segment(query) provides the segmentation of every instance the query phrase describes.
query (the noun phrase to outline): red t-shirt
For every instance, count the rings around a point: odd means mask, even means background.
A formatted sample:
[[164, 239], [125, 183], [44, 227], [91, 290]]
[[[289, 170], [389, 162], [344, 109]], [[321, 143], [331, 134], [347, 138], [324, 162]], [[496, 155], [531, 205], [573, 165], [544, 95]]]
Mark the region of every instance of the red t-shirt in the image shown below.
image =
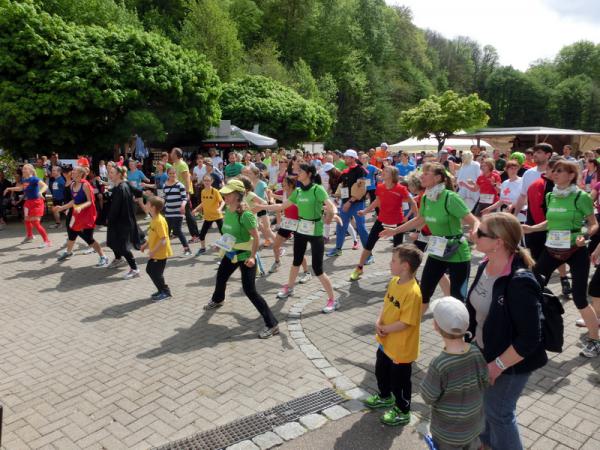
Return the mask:
[[387, 188], [384, 183], [378, 183], [376, 189], [376, 196], [379, 200], [380, 204], [379, 209], [378, 219], [381, 223], [390, 224], [401, 224], [404, 220], [403, 211], [403, 207], [402, 203], [408, 201], [410, 197], [407, 188], [400, 184], [397, 184], [390, 189]]
[[[496, 184], [501, 185], [501, 179], [497, 172], [493, 171], [487, 176], [481, 175], [477, 178], [476, 183], [480, 189], [480, 202], [486, 204], [492, 204], [498, 201], [499, 197], [495, 185]], [[490, 196], [488, 195], [493, 195], [492, 201], [486, 201], [486, 196]]]
[[546, 179], [543, 173], [542, 176], [533, 182], [529, 187], [527, 191], [528, 207], [528, 216], [533, 220], [533, 224], [537, 224], [546, 220], [545, 213], [542, 207], [544, 200], [546, 188]]
[[298, 220], [299, 218], [299, 214], [297, 205], [293, 204], [292, 205], [284, 210], [284, 216], [289, 219]]

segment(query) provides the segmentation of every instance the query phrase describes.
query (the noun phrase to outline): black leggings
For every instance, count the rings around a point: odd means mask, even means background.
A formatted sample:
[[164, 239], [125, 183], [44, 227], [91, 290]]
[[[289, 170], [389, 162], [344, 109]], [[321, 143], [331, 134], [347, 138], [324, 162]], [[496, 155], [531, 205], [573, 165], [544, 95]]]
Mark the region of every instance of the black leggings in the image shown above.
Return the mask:
[[191, 207], [190, 202], [186, 202], [185, 211], [185, 217], [188, 229], [189, 232], [192, 237], [193, 238], [198, 236], [198, 229], [196, 220], [191, 211]]
[[394, 393], [396, 405], [404, 414], [410, 411], [411, 404], [412, 382], [411, 384], [412, 363], [402, 363], [396, 364], [383, 352], [381, 348], [378, 348], [376, 356], [375, 373], [380, 395], [383, 398], [389, 398], [391, 393]]
[[154, 259], [149, 259], [146, 268], [146, 272], [149, 276], [159, 292], [171, 295], [170, 289], [165, 282], [164, 277], [164, 272], [166, 265], [167, 259], [162, 259], [158, 260]]
[[545, 244], [547, 233], [546, 231], [540, 231], [525, 235], [525, 243], [535, 261], [539, 260], [545, 248]]
[[560, 266], [565, 263], [569, 265], [572, 278], [572, 290], [573, 300], [576, 306], [580, 310], [586, 308], [588, 304], [587, 296], [588, 280], [590, 265], [587, 247], [580, 247], [567, 261], [561, 261], [551, 256], [545, 248], [534, 269], [535, 274], [544, 276], [547, 285], [553, 272]]
[[84, 229], [79, 231], [75, 231], [70, 228], [67, 229], [68, 241], [75, 241], [77, 237], [81, 237], [90, 247], [94, 244], [95, 240], [93, 236], [94, 232], [94, 229]]
[[204, 241], [208, 231], [212, 226], [213, 223], [216, 223], [219, 231], [222, 235], [222, 231], [223, 219], [218, 219], [213, 221], [205, 220], [204, 221], [201, 228], [199, 236], [200, 240], [200, 241]]
[[131, 251], [127, 249], [113, 249], [114, 254], [116, 259], [119, 259], [123, 257], [125, 258], [129, 266], [132, 270], [137, 270], [137, 265], [134, 257]]
[[324, 250], [325, 246], [323, 236], [309, 236], [297, 232], [294, 234], [293, 253], [293, 266], [298, 267], [300, 266], [305, 255], [308, 243], [310, 242], [312, 255], [312, 269], [317, 277], [323, 274], [323, 264]]
[[[372, 251], [375, 245], [378, 241], [380, 232], [384, 230], [383, 224], [378, 220], [376, 220], [370, 232], [368, 237], [367, 242], [364, 248], [365, 250]], [[400, 233], [393, 236], [393, 245], [394, 247], [401, 244], [403, 242], [403, 238], [404, 234]]]
[[221, 260], [217, 273], [215, 289], [212, 295], [212, 301], [216, 303], [220, 303], [224, 301], [227, 282], [235, 270], [239, 267], [241, 272], [241, 278], [243, 290], [245, 294], [250, 300], [262, 317], [267, 327], [272, 328], [278, 323], [268, 305], [262, 296], [257, 291], [255, 286], [256, 270], [256, 266], [248, 267], [242, 262], [233, 263], [226, 255]]
[[470, 261], [462, 262], [448, 262], [437, 259], [429, 255], [426, 261], [422, 274], [420, 285], [424, 304], [428, 304], [442, 276], [448, 271], [450, 279], [450, 290], [452, 296], [464, 302], [467, 292], [467, 285], [470, 272]]
[[182, 230], [183, 217], [179, 216], [180, 217], [166, 217], [166, 219], [170, 232], [177, 236], [185, 250], [188, 249], [189, 245], [185, 236]]

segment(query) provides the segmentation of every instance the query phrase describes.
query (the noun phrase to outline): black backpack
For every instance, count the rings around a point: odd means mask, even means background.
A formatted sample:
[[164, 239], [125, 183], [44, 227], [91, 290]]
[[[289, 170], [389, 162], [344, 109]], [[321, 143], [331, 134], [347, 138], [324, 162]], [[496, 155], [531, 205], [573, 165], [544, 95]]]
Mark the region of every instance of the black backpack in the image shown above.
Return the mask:
[[[541, 288], [542, 294], [540, 301], [540, 312], [542, 340], [546, 351], [558, 353], [562, 352], [564, 343], [564, 324], [563, 319], [564, 309], [560, 300], [545, 284], [543, 277], [534, 275], [536, 281]], [[519, 269], [514, 273], [526, 272], [526, 269]]]

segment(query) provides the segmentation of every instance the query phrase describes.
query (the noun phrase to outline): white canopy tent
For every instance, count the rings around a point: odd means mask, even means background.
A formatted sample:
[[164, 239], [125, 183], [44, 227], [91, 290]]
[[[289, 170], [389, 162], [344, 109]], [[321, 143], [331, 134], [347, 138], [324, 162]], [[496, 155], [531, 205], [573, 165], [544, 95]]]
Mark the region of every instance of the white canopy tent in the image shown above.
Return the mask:
[[[438, 151], [438, 140], [431, 136], [430, 138], [418, 140], [417, 138], [410, 138], [389, 146], [388, 150], [393, 151], [399, 151], [401, 150], [410, 153], [417, 153], [423, 151]], [[453, 137], [446, 139], [443, 148], [451, 147], [459, 151], [469, 150], [472, 145], [477, 145], [477, 139]], [[492, 148], [490, 144], [483, 140], [480, 140], [480, 147]]]

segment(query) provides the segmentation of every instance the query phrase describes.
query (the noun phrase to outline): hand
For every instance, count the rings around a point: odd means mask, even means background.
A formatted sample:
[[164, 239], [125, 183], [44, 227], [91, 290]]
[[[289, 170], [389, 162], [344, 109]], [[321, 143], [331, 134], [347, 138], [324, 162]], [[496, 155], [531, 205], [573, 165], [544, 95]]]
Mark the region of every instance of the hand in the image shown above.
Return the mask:
[[80, 213], [82, 209], [80, 206], [74, 206], [73, 209], [74, 213]]
[[6, 188], [3, 194], [5, 196], [7, 196], [11, 191], [12, 193], [12, 188]]
[[481, 215], [485, 215], [490, 213], [491, 211], [492, 210], [488, 207], [486, 208], [485, 208], [481, 211]]
[[149, 252], [148, 254], [148, 258], [151, 259], [155, 258], [154, 257], [154, 253], [153, 252]]
[[147, 244], [143, 244], [140, 248], [140, 252], [144, 253], [147, 248]]
[[379, 237], [382, 238], [388, 238], [392, 237], [397, 233], [393, 232], [396, 230], [394, 229], [384, 229], [384, 230], [380, 232]]
[[378, 322], [376, 322], [375, 326], [376, 330], [376, 334], [381, 337], [385, 337], [387, 334], [384, 330], [383, 325]]
[[489, 384], [493, 386], [496, 380], [502, 373], [502, 369], [499, 368], [495, 362], [494, 360], [487, 365], [489, 376]]
[[349, 200], [345, 202], [342, 208], [342, 209], [344, 212], [348, 212], [350, 208], [351, 204]]
[[419, 235], [420, 234], [416, 232], [412, 232], [410, 233], [409, 234], [409, 238], [414, 241], [417, 240], [417, 239]]
[[365, 210], [361, 210], [357, 212], [358, 215], [362, 217], [366, 215], [367, 213], [367, 211]]
[[251, 208], [251, 209], [253, 213], [257, 213], [263, 210], [264, 208], [264, 206], [262, 205], [256, 205]]
[[251, 268], [255, 266], [255, 258], [253, 257], [248, 257], [250, 258], [246, 259], [245, 263], [244, 263], [247, 267]]
[[584, 236], [582, 235], [581, 235], [576, 238], [576, 246], [578, 247], [582, 247], [586, 246], [586, 241]]
[[60, 212], [62, 211], [61, 206], [56, 205], [52, 207], [52, 211], [55, 212]]
[[180, 214], [185, 215], [185, 205], [183, 205], [179, 208]]
[[532, 227], [532, 226], [524, 224], [522, 224], [522, 229], [524, 234], [528, 234], [533, 232]]
[[590, 259], [593, 265], [596, 265], [600, 263], [600, 245], [598, 246], [597, 246], [593, 253], [590, 255]]

